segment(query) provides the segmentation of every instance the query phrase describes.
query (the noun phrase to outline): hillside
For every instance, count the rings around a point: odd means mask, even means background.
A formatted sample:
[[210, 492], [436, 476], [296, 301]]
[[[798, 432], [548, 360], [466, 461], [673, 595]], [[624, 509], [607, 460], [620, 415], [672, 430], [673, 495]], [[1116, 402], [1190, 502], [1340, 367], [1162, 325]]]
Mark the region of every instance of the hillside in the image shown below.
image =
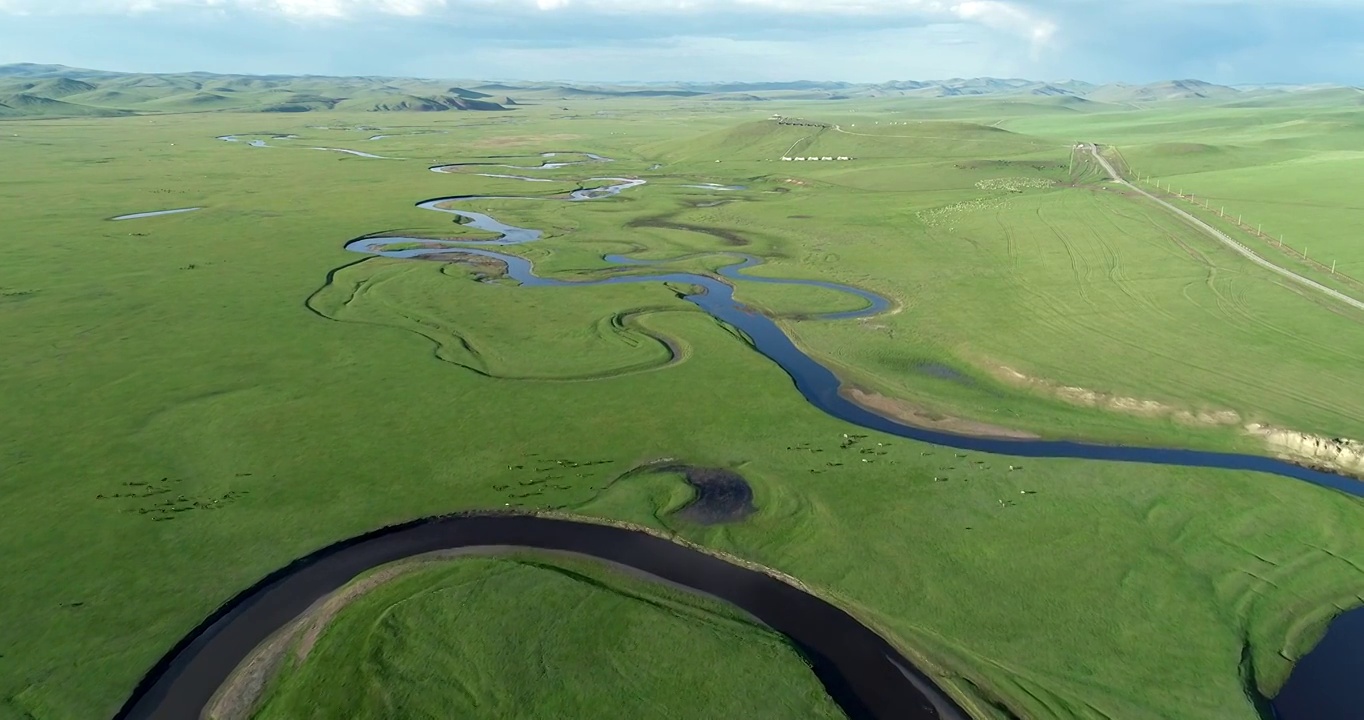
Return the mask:
[[516, 106], [544, 102], [664, 98], [681, 102], [836, 101], [879, 98], [929, 99], [948, 98], [970, 99], [1003, 98], [1052, 101], [1073, 109], [1135, 107], [1172, 102], [1249, 107], [1284, 106], [1295, 107], [1358, 102], [1360, 89], [1335, 86], [1224, 86], [1189, 78], [1137, 85], [1118, 83], [1099, 85], [1076, 80], [1039, 81], [1015, 78], [954, 78], [928, 81], [906, 80], [869, 84], [823, 81], [704, 83], [700, 82], [589, 84], [431, 80], [421, 78], [227, 75], [196, 72], [170, 74], [126, 73], [27, 63], [0, 65], [0, 117], [65, 117], [139, 113], [205, 112], [306, 112], [335, 109], [371, 112], [479, 112], [515, 110]]
[[0, 66], [0, 117], [65, 117], [194, 112], [306, 112], [335, 109], [375, 112], [506, 111], [518, 103], [512, 96], [498, 97], [445, 82], [398, 78], [216, 75], [205, 73], [158, 74], [119, 73], [73, 68], [57, 65], [16, 64]]

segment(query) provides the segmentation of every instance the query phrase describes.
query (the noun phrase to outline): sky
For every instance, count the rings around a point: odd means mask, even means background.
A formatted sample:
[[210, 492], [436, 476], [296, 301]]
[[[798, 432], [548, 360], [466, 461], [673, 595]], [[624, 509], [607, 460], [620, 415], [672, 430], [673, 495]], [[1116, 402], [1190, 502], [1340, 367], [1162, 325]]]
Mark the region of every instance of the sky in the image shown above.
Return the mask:
[[601, 81], [744, 81], [833, 80], [872, 82], [990, 76], [1134, 83], [1189, 78], [1222, 83], [1333, 83], [1364, 86], [1364, 0], [0, 0], [0, 63], [41, 62], [120, 71], [413, 76], [441, 78]]

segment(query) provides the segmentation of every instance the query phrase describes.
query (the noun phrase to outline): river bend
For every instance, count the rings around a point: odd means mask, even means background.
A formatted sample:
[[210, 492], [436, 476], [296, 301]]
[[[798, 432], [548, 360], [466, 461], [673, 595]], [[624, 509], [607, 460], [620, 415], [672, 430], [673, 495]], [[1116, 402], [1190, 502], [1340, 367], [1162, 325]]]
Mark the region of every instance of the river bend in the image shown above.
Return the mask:
[[115, 720], [183, 720], [198, 718], [220, 688], [257, 647], [320, 600], [366, 571], [399, 560], [441, 550], [510, 547], [568, 552], [632, 568], [660, 580], [729, 602], [791, 639], [831, 696], [853, 720], [967, 720], [960, 708], [884, 639], [835, 606], [772, 576], [643, 532], [602, 524], [520, 515], [467, 515], [424, 519], [372, 532], [319, 550], [274, 573], [236, 597], [187, 636], [153, 668], [118, 714]]

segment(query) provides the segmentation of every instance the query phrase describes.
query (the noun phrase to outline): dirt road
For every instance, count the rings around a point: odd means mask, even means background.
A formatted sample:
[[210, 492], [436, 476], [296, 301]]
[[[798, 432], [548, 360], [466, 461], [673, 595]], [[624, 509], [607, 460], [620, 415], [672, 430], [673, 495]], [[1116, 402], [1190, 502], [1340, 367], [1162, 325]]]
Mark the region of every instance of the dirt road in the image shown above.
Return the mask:
[[1352, 297], [1274, 264], [1224, 233], [1182, 209], [1132, 184], [1122, 177], [1108, 161], [1100, 154], [1095, 144], [1083, 144], [1081, 148], [1093, 156], [1113, 181], [1129, 188], [1171, 211], [1225, 245], [1260, 266], [1327, 295], [1359, 310], [1364, 310], [1364, 301]]

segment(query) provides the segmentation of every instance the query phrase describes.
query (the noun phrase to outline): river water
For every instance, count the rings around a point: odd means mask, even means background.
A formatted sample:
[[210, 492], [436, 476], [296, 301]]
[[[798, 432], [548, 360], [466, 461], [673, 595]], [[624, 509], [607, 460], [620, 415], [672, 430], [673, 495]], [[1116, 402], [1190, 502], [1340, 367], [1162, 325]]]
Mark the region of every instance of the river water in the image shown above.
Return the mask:
[[[452, 203], [520, 199], [541, 201], [545, 199], [513, 196], [453, 196], [423, 201], [416, 206], [466, 218], [466, 226], [500, 234], [498, 238], [485, 241], [446, 241], [392, 236], [359, 238], [345, 245], [350, 251], [397, 258], [411, 258], [459, 252], [499, 259], [507, 264], [509, 276], [525, 285], [565, 287], [645, 282], [689, 283], [702, 289], [684, 299], [744, 332], [758, 351], [772, 360], [791, 376], [798, 391], [814, 406], [838, 418], [868, 429], [958, 449], [1024, 457], [1072, 458], [1265, 472], [1298, 479], [1364, 497], [1364, 482], [1263, 456], [1194, 450], [1100, 444], [1071, 441], [986, 438], [925, 429], [903, 424], [855, 404], [840, 394], [842, 384], [833, 371], [800, 350], [771, 319], [734, 299], [732, 286], [709, 275], [670, 272], [653, 274], [618, 275], [590, 281], [566, 281], [535, 276], [532, 263], [522, 257], [480, 248], [492, 246], [511, 246], [539, 240], [541, 231], [509, 225], [486, 214], [449, 207]], [[734, 280], [820, 287], [857, 296], [868, 304], [863, 309], [813, 316], [824, 320], [849, 320], [881, 314], [892, 305], [887, 299], [862, 288], [824, 281], [773, 278], [748, 275], [742, 271], [762, 264], [762, 259], [738, 253], [715, 252], [737, 261], [719, 269], [719, 276]], [[646, 184], [646, 180], [621, 178], [591, 178], [611, 184], [574, 191], [569, 201], [581, 201], [610, 196]], [[623, 267], [670, 262], [639, 260], [611, 254], [603, 259]], [[385, 244], [420, 241], [433, 247], [395, 251], [383, 250]]]
[[[242, 593], [183, 640], [147, 676], [117, 718], [152, 720], [194, 717], [252, 649], [315, 602], [369, 568], [438, 549], [498, 545], [568, 551], [617, 563], [734, 603], [794, 640], [832, 696], [852, 718], [964, 718], [962, 711], [880, 637], [838, 609], [771, 577], [643, 533], [606, 526], [518, 516], [427, 519], [361, 536], [303, 558]], [[814, 316], [821, 320], [844, 321], [880, 314], [892, 306], [886, 298], [860, 288], [822, 281], [767, 278], [744, 274], [763, 260], [740, 253], [706, 253], [733, 259], [714, 276], [679, 272], [615, 275], [585, 282], [538, 277], [526, 258], [483, 248], [513, 246], [540, 239], [541, 231], [505, 224], [488, 215], [449, 207], [454, 202], [536, 198], [461, 196], [422, 201], [417, 207], [464, 217], [468, 226], [499, 234], [493, 241], [457, 242], [398, 237], [369, 237], [350, 241], [348, 251], [405, 259], [456, 252], [500, 259], [510, 277], [525, 285], [557, 287], [667, 281], [697, 288], [684, 299], [743, 332], [756, 349], [783, 369], [809, 403], [835, 417], [868, 429], [958, 449], [1025, 457], [1061, 457], [1268, 472], [1364, 496], [1364, 483], [1265, 457], [1191, 450], [1104, 445], [1066, 441], [980, 438], [912, 427], [874, 413], [842, 397], [835, 373], [800, 350], [769, 317], [735, 300], [731, 280], [816, 286], [851, 294], [866, 304], [861, 309]], [[1300, 662], [1273, 705], [1279, 720], [1357, 720], [1364, 705], [1364, 683], [1359, 683], [1364, 644], [1364, 611], [1355, 611], [1336, 618], [1324, 640]], [[646, 184], [643, 179], [592, 178], [609, 184], [573, 191], [567, 201], [594, 200]], [[624, 270], [672, 262], [607, 255], [603, 259]], [[384, 245], [416, 240], [434, 247], [390, 251]], [[584, 154], [587, 160], [515, 169], [536, 170], [610, 159]], [[439, 173], [470, 164], [431, 167]]]
[[184, 208], [145, 212], [121, 215], [110, 218], [112, 220], [118, 221], [176, 214], [191, 212], [201, 209], [201, 207], [190, 207]]
[[292, 563], [237, 596], [187, 636], [151, 670], [118, 714], [115, 720], [186, 720], [200, 717], [213, 696], [254, 649], [317, 602], [373, 567], [436, 551], [463, 548], [522, 548], [567, 552], [630, 568], [662, 581], [732, 603], [793, 641], [829, 694], [853, 720], [964, 720], [967, 716], [924, 675], [884, 639], [835, 606], [761, 571], [746, 568], [649, 534], [607, 525], [525, 516], [485, 515], [430, 518], [384, 529], [333, 545]]
[[[808, 402], [832, 416], [864, 428], [956, 449], [1024, 457], [1070, 458], [1263, 472], [1298, 479], [1364, 498], [1364, 482], [1262, 456], [1181, 449], [1108, 445], [1072, 441], [983, 438], [909, 426], [875, 413], [845, 398], [840, 392], [842, 384], [833, 371], [799, 349], [771, 318], [735, 300], [733, 286], [713, 276], [674, 272], [613, 276], [591, 281], [565, 281], [535, 276], [532, 263], [518, 256], [482, 249], [478, 246], [512, 246], [540, 239], [540, 231], [508, 225], [484, 214], [449, 208], [451, 202], [509, 198], [484, 198], [478, 196], [427, 200], [418, 206], [468, 218], [468, 226], [502, 234], [500, 238], [482, 242], [440, 243], [440, 248], [389, 252], [381, 245], [403, 239], [366, 238], [348, 243], [348, 250], [392, 257], [412, 257], [460, 252], [500, 259], [507, 265], [509, 276], [525, 285], [562, 287], [645, 282], [689, 283], [699, 290], [684, 298], [715, 317], [742, 331], [758, 351], [782, 367]], [[1364, 607], [1336, 619], [1324, 641], [1295, 668], [1292, 676], [1273, 706], [1279, 720], [1359, 720], [1364, 714], [1364, 683], [1346, 681], [1363, 675], [1348, 672], [1364, 666], [1364, 611]], [[752, 276], [742, 271], [761, 265], [762, 259], [739, 253], [707, 253], [737, 260], [717, 270], [722, 279], [822, 287], [858, 296], [867, 304], [863, 309], [813, 316], [823, 320], [849, 320], [881, 314], [891, 306], [887, 299], [860, 288], [823, 281], [786, 279]], [[644, 184], [644, 180], [596, 179], [615, 183], [593, 191], [578, 191], [571, 200], [585, 200], [614, 194]], [[620, 267], [662, 264], [679, 260], [644, 260], [609, 254], [603, 259]]]

